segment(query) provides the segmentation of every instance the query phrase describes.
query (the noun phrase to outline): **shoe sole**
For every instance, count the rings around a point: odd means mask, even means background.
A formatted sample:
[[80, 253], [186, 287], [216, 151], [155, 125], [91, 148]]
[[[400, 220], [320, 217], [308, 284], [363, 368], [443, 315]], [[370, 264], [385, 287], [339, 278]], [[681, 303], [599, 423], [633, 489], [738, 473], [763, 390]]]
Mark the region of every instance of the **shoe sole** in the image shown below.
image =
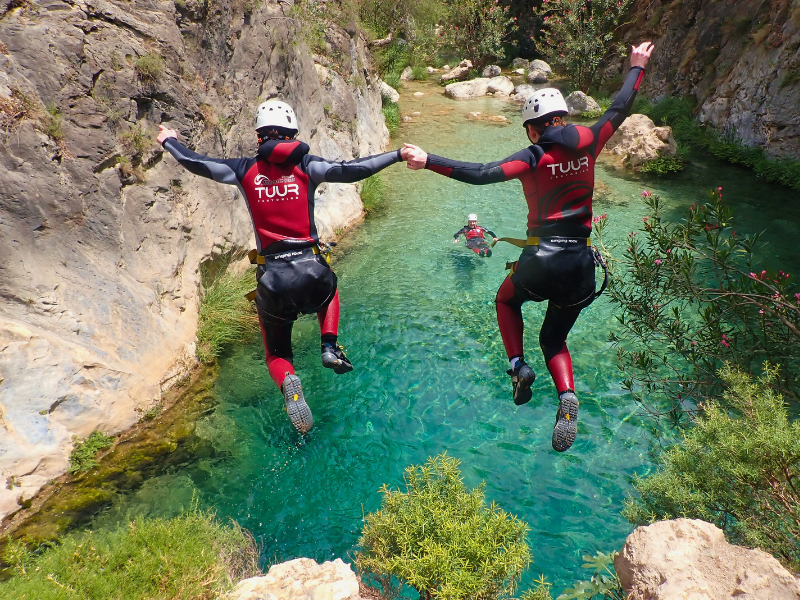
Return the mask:
[[283, 388], [286, 410], [291, 423], [296, 430], [302, 434], [306, 433], [312, 429], [313, 425], [313, 417], [311, 411], [306, 402], [303, 393], [299, 377], [292, 375], [288, 375], [284, 381]]
[[577, 431], [577, 424], [579, 403], [576, 397], [571, 398], [562, 398], [559, 403], [559, 408], [556, 423], [553, 431], [552, 442], [553, 449], [559, 452], [563, 452], [569, 449], [576, 439]]
[[348, 361], [346, 362], [338, 358], [333, 353], [322, 354], [322, 363], [325, 368], [333, 369], [336, 374], [343, 374], [352, 371], [354, 366]]

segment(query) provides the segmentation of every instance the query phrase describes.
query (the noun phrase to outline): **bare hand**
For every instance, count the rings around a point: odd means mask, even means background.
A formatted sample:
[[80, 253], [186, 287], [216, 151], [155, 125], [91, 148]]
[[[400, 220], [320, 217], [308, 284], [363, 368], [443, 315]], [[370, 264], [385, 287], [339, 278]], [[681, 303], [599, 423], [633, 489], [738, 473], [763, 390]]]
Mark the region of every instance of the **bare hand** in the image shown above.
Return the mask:
[[411, 144], [405, 143], [402, 151], [401, 149], [401, 157], [404, 151], [406, 152], [404, 158], [407, 162], [408, 168], [415, 170], [424, 169], [427, 163], [427, 153], [417, 146]]
[[166, 139], [171, 138], [177, 138], [177, 131], [166, 127], [163, 125], [159, 125], [160, 132], [157, 138], [157, 142], [162, 145]]
[[638, 67], [645, 68], [648, 62], [654, 48], [654, 45], [648, 41], [636, 46], [632, 47], [631, 58], [630, 57], [631, 67]]
[[454, 244], [457, 244], [459, 241], [458, 237], [457, 239], [456, 237], [453, 241]]
[[499, 241], [499, 239], [495, 237], [493, 239], [494, 243], [495, 242]]

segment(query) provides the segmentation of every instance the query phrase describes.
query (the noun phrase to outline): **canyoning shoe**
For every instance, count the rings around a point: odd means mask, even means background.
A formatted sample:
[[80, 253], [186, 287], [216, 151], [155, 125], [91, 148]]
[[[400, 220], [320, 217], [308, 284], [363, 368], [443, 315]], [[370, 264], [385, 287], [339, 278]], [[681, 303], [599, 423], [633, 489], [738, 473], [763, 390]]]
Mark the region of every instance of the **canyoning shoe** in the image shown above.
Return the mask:
[[569, 449], [575, 440], [577, 432], [577, 423], [579, 402], [576, 396], [572, 390], [566, 390], [559, 395], [559, 406], [555, 425], [552, 438], [552, 445], [553, 449], [559, 452], [563, 452]]
[[285, 401], [286, 411], [293, 426], [300, 434], [305, 433], [311, 430], [313, 426], [313, 417], [304, 397], [300, 380], [296, 375], [291, 374], [287, 374], [281, 386]]
[[507, 373], [512, 377], [512, 384], [513, 400], [516, 405], [522, 405], [530, 401], [532, 395], [531, 386], [535, 380], [535, 372], [521, 359], [514, 370], [508, 370]]
[[487, 248], [485, 251], [485, 256], [487, 257], [491, 257], [492, 255], [492, 250], [491, 248]]
[[336, 374], [344, 374], [353, 370], [353, 365], [347, 358], [343, 350], [338, 344], [332, 345], [329, 343], [323, 343], [321, 350], [321, 358], [323, 366], [327, 368], [333, 369]]

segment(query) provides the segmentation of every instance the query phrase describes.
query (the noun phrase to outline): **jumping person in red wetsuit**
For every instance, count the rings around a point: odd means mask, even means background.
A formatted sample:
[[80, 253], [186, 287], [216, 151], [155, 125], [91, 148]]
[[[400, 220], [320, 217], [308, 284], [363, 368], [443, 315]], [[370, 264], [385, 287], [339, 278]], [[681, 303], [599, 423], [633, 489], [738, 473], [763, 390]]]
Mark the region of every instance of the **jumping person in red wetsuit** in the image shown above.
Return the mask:
[[177, 141], [177, 132], [162, 126], [157, 140], [183, 166], [193, 173], [221, 183], [236, 185], [247, 201], [255, 232], [258, 255], [256, 303], [270, 375], [284, 395], [287, 412], [294, 427], [303, 434], [313, 427], [313, 418], [304, 397], [300, 381], [294, 372], [291, 338], [293, 324], [299, 314], [316, 313], [320, 324], [322, 365], [341, 375], [354, 368], [337, 343], [339, 312], [337, 278], [321, 254], [314, 214], [314, 197], [317, 186], [324, 182], [352, 183], [364, 179], [390, 165], [405, 159], [408, 149], [403, 149], [345, 162], [332, 162], [309, 154], [309, 145], [294, 139], [298, 131], [294, 110], [287, 104], [271, 99], [258, 107], [255, 127], [259, 145], [256, 157], [230, 159], [214, 159], [193, 152]]
[[535, 374], [523, 358], [523, 324], [521, 306], [526, 301], [549, 301], [539, 338], [546, 364], [559, 393], [559, 405], [552, 440], [554, 450], [565, 451], [573, 444], [577, 430], [578, 400], [574, 392], [573, 370], [566, 339], [581, 310], [595, 299], [595, 268], [590, 241], [595, 160], [605, 144], [629, 113], [653, 48], [650, 41], [632, 49], [630, 72], [610, 107], [592, 127], [565, 125], [561, 118], [568, 113], [563, 97], [557, 89], [538, 89], [523, 106], [523, 126], [532, 145], [501, 161], [485, 164], [465, 163], [427, 154], [418, 147], [409, 145], [408, 166], [413, 169], [426, 168], [466, 183], [485, 184], [520, 179], [528, 206], [527, 242], [519, 260], [501, 286], [496, 297], [498, 324], [509, 360], [514, 402], [519, 405], [530, 401]]
[[453, 243], [458, 243], [460, 235], [464, 235], [466, 246], [480, 256], [491, 257], [492, 251], [485, 239], [485, 234], [489, 234], [495, 242], [499, 240], [494, 233], [486, 228], [477, 225], [477, 217], [475, 213], [468, 215], [468, 224], [460, 230], [454, 236]]

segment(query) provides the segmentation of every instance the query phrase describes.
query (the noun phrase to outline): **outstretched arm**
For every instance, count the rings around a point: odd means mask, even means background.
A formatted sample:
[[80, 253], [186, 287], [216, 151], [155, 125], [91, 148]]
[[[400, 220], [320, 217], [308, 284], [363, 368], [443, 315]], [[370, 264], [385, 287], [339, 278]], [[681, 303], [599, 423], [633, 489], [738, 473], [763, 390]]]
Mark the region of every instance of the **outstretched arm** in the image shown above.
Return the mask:
[[415, 170], [426, 168], [445, 176], [467, 183], [481, 185], [500, 182], [518, 178], [524, 173], [535, 168], [543, 152], [536, 145], [526, 148], [503, 160], [486, 164], [461, 162], [434, 155], [428, 154], [418, 147], [410, 144], [404, 144], [408, 151], [408, 167]]
[[247, 158], [233, 159], [215, 159], [193, 152], [177, 141], [177, 132], [160, 124], [160, 132], [157, 140], [181, 165], [194, 174], [222, 183], [236, 185], [246, 171]]
[[458, 242], [459, 238], [462, 234], [466, 234], [467, 227], [464, 227], [454, 234], [454, 243]]
[[324, 182], [353, 183], [364, 179], [395, 163], [405, 160], [406, 148], [398, 150], [347, 161], [340, 162], [328, 161], [318, 156], [307, 155], [305, 168], [311, 180], [318, 184]]

